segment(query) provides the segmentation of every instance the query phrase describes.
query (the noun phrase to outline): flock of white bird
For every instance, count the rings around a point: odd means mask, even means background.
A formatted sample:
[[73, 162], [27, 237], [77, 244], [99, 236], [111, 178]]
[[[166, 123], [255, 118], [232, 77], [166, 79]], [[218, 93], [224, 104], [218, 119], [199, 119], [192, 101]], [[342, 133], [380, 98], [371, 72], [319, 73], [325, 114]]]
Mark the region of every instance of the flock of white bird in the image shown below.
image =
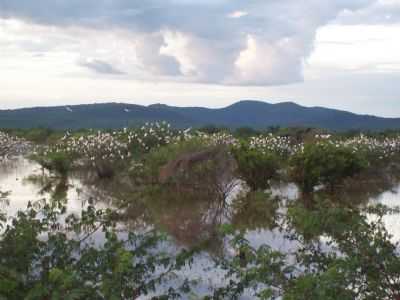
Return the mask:
[[[241, 146], [240, 140], [228, 133], [223, 132], [212, 134], [208, 134], [191, 129], [181, 130], [173, 130], [170, 125], [165, 122], [147, 123], [138, 129], [125, 129], [110, 131], [92, 131], [88, 134], [80, 135], [68, 132], [56, 145], [43, 147], [38, 150], [45, 155], [54, 152], [61, 152], [78, 157], [92, 163], [102, 160], [114, 161], [131, 159], [136, 153], [143, 153], [168, 144], [197, 139], [202, 143], [209, 145], [217, 145], [222, 144], [237, 147]], [[389, 138], [374, 138], [363, 135], [351, 138], [342, 139], [329, 135], [315, 135], [315, 142], [334, 145], [336, 147], [344, 147], [349, 148], [353, 151], [366, 151], [377, 154], [381, 158], [386, 158], [400, 153], [400, 136]], [[251, 137], [248, 142], [249, 147], [264, 153], [271, 152], [286, 157], [293, 155], [304, 149], [304, 144], [295, 142], [291, 137], [283, 137], [270, 134]], [[23, 140], [0, 131], [0, 161], [19, 154], [26, 150], [27, 143]]]

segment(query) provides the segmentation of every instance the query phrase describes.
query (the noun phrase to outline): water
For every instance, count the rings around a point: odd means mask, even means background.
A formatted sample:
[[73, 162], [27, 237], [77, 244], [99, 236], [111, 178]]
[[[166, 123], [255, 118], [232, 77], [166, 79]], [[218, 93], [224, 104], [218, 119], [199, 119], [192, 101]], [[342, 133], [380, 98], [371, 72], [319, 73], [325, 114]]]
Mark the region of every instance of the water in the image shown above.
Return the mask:
[[[263, 203], [238, 201], [232, 196], [240, 194], [240, 184], [225, 202], [183, 200], [170, 195], [157, 199], [138, 199], [134, 197], [134, 187], [127, 181], [100, 181], [88, 173], [73, 174], [66, 180], [55, 177], [43, 171], [39, 165], [24, 158], [20, 157], [15, 160], [0, 164], [0, 192], [10, 192], [7, 205], [3, 204], [3, 210], [11, 217], [19, 210], [24, 210], [30, 202], [59, 197], [65, 201], [68, 212], [79, 214], [82, 209], [87, 206], [89, 200], [94, 201], [97, 208], [116, 207], [123, 201], [129, 200], [129, 205], [125, 209], [126, 216], [123, 221], [122, 229], [128, 229], [139, 233], [153, 227], [167, 233], [170, 237], [169, 241], [161, 245], [163, 251], [177, 252], [181, 247], [191, 247], [205, 239], [209, 241], [204, 250], [196, 256], [192, 266], [184, 269], [177, 274], [176, 283], [186, 278], [196, 280], [198, 284], [195, 291], [200, 294], [206, 294], [210, 286], [218, 286], [224, 282], [224, 271], [215, 268], [211, 257], [222, 253], [234, 254], [226, 240], [221, 240], [216, 233], [220, 225], [227, 222], [232, 223], [238, 228], [247, 230], [245, 236], [254, 248], [266, 243], [274, 249], [284, 252], [290, 252], [296, 248], [296, 242], [287, 240], [277, 226], [275, 216], [285, 213], [284, 203], [295, 200], [300, 196], [295, 184], [274, 186], [271, 192], [271, 199], [277, 196], [284, 201]], [[362, 203], [381, 203], [391, 207], [400, 206], [400, 182], [395, 182], [370, 185], [368, 189], [364, 188], [341, 196], [355, 198]], [[393, 236], [393, 241], [400, 241], [400, 214], [385, 216], [384, 220], [388, 230]], [[101, 241], [103, 237], [100, 233], [94, 236], [95, 242]]]
[[[227, 221], [233, 222], [241, 228], [247, 229], [249, 238], [255, 246], [264, 243], [272, 244], [277, 243], [277, 248], [281, 249], [285, 243], [278, 232], [274, 228], [272, 219], [277, 211], [282, 213], [282, 207], [277, 206], [265, 207], [260, 207], [246, 203], [236, 203], [228, 196], [227, 203], [199, 202], [191, 202], [186, 199], [173, 201], [161, 199], [157, 199], [142, 201], [132, 200], [126, 210], [127, 216], [125, 224], [129, 229], [137, 230], [153, 226], [169, 233], [179, 246], [192, 246], [198, 242], [200, 237], [212, 236], [218, 226]], [[2, 204], [3, 208], [9, 216], [15, 215], [18, 210], [24, 210], [30, 202], [57, 197], [65, 198], [68, 213], [78, 213], [86, 206], [89, 199], [95, 200], [97, 208], [116, 207], [120, 201], [132, 198], [132, 190], [129, 184], [99, 181], [89, 174], [74, 174], [64, 182], [42, 170], [39, 165], [20, 156], [17, 160], [0, 163], [0, 191], [9, 192], [8, 205]], [[382, 187], [375, 187], [373, 192], [364, 190], [356, 193], [361, 199], [370, 196], [365, 203], [381, 203], [391, 207], [400, 206], [400, 183], [383, 186], [386, 190], [380, 191]], [[286, 184], [272, 188], [272, 197], [277, 196], [287, 201], [292, 201], [297, 198], [299, 194], [295, 184]], [[385, 217], [385, 223], [390, 233], [394, 236], [396, 240], [400, 240], [400, 215], [394, 214]], [[257, 215], [263, 209], [272, 211], [271, 215]], [[239, 191], [235, 189], [233, 193], [238, 195]], [[213, 241], [217, 244], [222, 241]]]

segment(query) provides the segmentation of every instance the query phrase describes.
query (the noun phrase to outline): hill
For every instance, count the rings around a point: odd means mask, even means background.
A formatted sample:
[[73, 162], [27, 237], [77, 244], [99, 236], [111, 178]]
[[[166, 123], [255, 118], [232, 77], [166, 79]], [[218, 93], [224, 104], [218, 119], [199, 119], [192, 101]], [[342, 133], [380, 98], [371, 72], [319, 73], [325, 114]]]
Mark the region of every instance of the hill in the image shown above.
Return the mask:
[[121, 103], [90, 104], [82, 105], [50, 107], [38, 107], [10, 110], [0, 110], [0, 128], [22, 128], [43, 127], [57, 129], [102, 128], [118, 128], [139, 125], [145, 122], [159, 121], [163, 120], [178, 128], [193, 127], [198, 127], [210, 124], [232, 128], [247, 126], [260, 129], [272, 126], [290, 127], [295, 126], [324, 128], [339, 131], [354, 129], [371, 130], [400, 129], [400, 118], [385, 118], [367, 115], [360, 115], [344, 111], [319, 107], [304, 107], [292, 102], [286, 102], [274, 104], [258, 101], [244, 100], [224, 108], [216, 109], [197, 107], [177, 107], [160, 104], [145, 106]]

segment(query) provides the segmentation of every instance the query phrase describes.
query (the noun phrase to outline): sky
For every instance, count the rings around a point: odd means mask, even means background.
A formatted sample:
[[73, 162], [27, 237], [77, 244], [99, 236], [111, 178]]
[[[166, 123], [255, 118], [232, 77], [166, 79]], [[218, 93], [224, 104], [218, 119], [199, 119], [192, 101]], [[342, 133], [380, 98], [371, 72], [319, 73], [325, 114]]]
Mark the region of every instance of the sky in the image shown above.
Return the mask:
[[146, 105], [156, 103], [184, 106], [224, 107], [242, 99], [262, 100], [272, 103], [291, 101], [307, 106], [324, 106], [358, 113], [400, 118], [400, 0], [119, 0], [0, 0], [0, 109], [40, 106], [108, 102], [126, 102]]

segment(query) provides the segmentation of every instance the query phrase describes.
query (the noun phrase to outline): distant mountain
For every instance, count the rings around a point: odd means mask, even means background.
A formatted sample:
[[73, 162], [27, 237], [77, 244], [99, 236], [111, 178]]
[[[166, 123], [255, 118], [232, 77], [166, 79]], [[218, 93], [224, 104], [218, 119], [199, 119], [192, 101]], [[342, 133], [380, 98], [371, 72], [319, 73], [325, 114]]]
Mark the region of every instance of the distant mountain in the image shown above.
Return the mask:
[[344, 111], [319, 107], [304, 107], [292, 102], [286, 102], [274, 104], [258, 101], [244, 100], [224, 108], [214, 109], [199, 107], [178, 107], [156, 104], [147, 106], [119, 103], [96, 104], [50, 107], [39, 107], [10, 110], [0, 110], [0, 128], [20, 128], [43, 127], [58, 129], [103, 128], [118, 128], [139, 125], [145, 122], [158, 121], [166, 121], [178, 128], [190, 127], [198, 127], [211, 124], [233, 128], [246, 126], [261, 129], [270, 126], [278, 126], [287, 127], [296, 126], [324, 128], [334, 130], [343, 130], [356, 129], [369, 130], [400, 129], [400, 118], [384, 118], [367, 115], [360, 115]]

